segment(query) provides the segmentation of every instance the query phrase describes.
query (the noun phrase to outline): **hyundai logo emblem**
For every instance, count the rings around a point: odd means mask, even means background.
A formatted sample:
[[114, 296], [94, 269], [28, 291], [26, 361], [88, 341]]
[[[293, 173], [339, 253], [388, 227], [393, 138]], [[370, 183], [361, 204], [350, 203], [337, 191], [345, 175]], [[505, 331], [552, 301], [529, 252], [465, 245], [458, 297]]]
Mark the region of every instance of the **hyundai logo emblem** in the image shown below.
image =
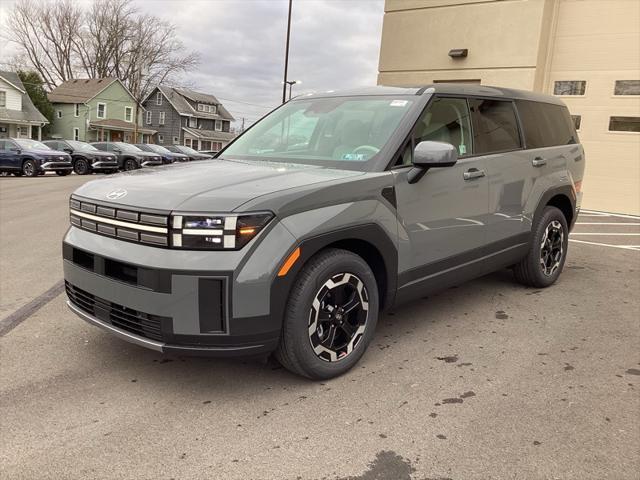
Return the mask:
[[107, 194], [106, 197], [107, 198], [111, 200], [117, 200], [127, 195], [127, 190], [120, 188], [115, 190], [114, 190]]

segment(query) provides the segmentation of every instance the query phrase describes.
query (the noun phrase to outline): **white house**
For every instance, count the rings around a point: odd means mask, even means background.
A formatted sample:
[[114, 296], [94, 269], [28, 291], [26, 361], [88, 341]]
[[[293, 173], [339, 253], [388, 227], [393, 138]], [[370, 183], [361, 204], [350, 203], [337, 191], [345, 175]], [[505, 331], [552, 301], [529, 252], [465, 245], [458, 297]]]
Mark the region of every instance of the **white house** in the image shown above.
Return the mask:
[[0, 70], [0, 138], [32, 138], [40, 140], [42, 136], [42, 127], [49, 122], [47, 120], [33, 104], [22, 83], [17, 73]]

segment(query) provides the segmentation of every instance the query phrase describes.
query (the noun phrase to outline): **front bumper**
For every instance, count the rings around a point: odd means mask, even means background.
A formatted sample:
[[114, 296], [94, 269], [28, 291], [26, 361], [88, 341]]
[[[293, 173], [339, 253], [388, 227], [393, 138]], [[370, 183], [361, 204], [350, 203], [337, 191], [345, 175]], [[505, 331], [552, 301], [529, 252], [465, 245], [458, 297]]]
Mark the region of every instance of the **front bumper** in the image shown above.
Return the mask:
[[163, 164], [162, 160], [148, 160], [141, 163], [142, 168], [143, 167], [149, 167], [163, 165]]
[[44, 171], [55, 171], [68, 170], [72, 170], [72, 166], [71, 162], [57, 161], [56, 162], [52, 161], [48, 161], [43, 163], [39, 166], [39, 170]]
[[95, 161], [91, 164], [91, 168], [95, 170], [117, 170], [118, 168], [118, 162], [116, 161]]
[[[280, 249], [293, 237], [282, 227], [274, 228], [274, 241], [260, 243], [251, 256], [248, 245], [245, 251], [197, 251], [175, 250], [127, 242], [94, 234], [71, 226], [63, 243], [63, 269], [70, 309], [84, 320], [126, 340], [157, 351], [212, 356], [256, 356], [271, 353], [279, 342], [283, 307], [280, 299], [274, 300], [272, 285], [277, 267], [281, 261], [272, 249]], [[242, 271], [247, 264], [250, 273]]]

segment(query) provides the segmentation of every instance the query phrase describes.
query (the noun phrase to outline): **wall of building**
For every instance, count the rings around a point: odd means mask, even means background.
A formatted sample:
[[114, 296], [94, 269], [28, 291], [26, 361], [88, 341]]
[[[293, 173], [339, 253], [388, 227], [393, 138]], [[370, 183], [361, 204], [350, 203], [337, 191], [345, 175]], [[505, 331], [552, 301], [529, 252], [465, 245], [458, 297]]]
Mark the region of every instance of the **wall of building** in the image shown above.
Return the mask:
[[[640, 214], [640, 132], [609, 132], [609, 116], [640, 116], [640, 96], [614, 96], [615, 80], [640, 80], [640, 1], [631, 0], [386, 0], [380, 55], [378, 83], [388, 85], [422, 85], [440, 81], [472, 81], [484, 84], [553, 93], [555, 81], [583, 80], [587, 82], [585, 94], [581, 96], [562, 96], [572, 114], [581, 116], [580, 136], [587, 158], [586, 175], [583, 183], [585, 208]], [[448, 56], [449, 49], [468, 48], [468, 58], [454, 60]]]
[[15, 87], [0, 78], [0, 91], [4, 91], [6, 96], [6, 103], [5, 108], [12, 110], [22, 110], [22, 93], [18, 91]]
[[[143, 120], [145, 128], [156, 130], [157, 134], [154, 137], [154, 142], [163, 145], [181, 144], [182, 140], [181, 135], [182, 130], [181, 117], [163, 94], [161, 105], [157, 105], [156, 98], [157, 88], [143, 105], [146, 110], [151, 112], [151, 123], [146, 123], [146, 114]], [[160, 125], [159, 121], [161, 112], [165, 113], [164, 125]]]

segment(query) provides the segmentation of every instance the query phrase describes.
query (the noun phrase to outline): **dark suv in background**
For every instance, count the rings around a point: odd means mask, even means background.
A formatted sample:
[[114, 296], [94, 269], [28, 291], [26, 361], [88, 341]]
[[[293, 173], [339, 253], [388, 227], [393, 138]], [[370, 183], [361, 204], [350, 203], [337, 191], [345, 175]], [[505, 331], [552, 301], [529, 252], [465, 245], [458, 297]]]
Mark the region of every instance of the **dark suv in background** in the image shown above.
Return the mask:
[[165, 147], [172, 152], [187, 155], [191, 161], [200, 160], [205, 160], [212, 159], [213, 156], [199, 152], [189, 147], [180, 145], [169, 145]]
[[137, 169], [144, 167], [162, 165], [163, 161], [160, 155], [154, 153], [146, 152], [131, 144], [120, 142], [94, 142], [92, 144], [96, 149], [114, 154], [117, 158], [119, 167], [122, 170], [128, 171]]
[[162, 352], [233, 356], [274, 354], [289, 370], [314, 379], [341, 375], [356, 364], [373, 338], [380, 311], [502, 268], [511, 268], [519, 282], [536, 289], [550, 286], [560, 277], [567, 255], [569, 233], [579, 213], [585, 157], [567, 107], [558, 98], [529, 92], [475, 85], [439, 84], [414, 88], [380, 87], [343, 92], [320, 93], [293, 99], [267, 115], [236, 139], [213, 162], [198, 162], [145, 175], [137, 173], [85, 183], [70, 197], [70, 228], [63, 242], [64, 272], [70, 308], [82, 318], [126, 340]]
[[70, 140], [49, 140], [42, 143], [53, 149], [66, 152], [71, 155], [73, 168], [76, 174], [81, 175], [89, 174], [93, 172], [115, 172], [119, 169], [118, 161], [115, 154], [101, 151], [90, 144], [85, 142]]
[[71, 158], [69, 154], [63, 151], [52, 150], [50, 147], [41, 142], [29, 139], [22, 139], [0, 139], [0, 172], [8, 174], [11, 173], [17, 176], [22, 176], [33, 177], [44, 174], [48, 171], [55, 171], [58, 175], [63, 176], [68, 175], [72, 170]]
[[173, 152], [162, 146], [155, 144], [135, 144], [135, 146], [144, 151], [160, 155], [164, 164], [170, 164], [176, 162], [180, 162], [189, 161], [190, 159], [188, 155]]

